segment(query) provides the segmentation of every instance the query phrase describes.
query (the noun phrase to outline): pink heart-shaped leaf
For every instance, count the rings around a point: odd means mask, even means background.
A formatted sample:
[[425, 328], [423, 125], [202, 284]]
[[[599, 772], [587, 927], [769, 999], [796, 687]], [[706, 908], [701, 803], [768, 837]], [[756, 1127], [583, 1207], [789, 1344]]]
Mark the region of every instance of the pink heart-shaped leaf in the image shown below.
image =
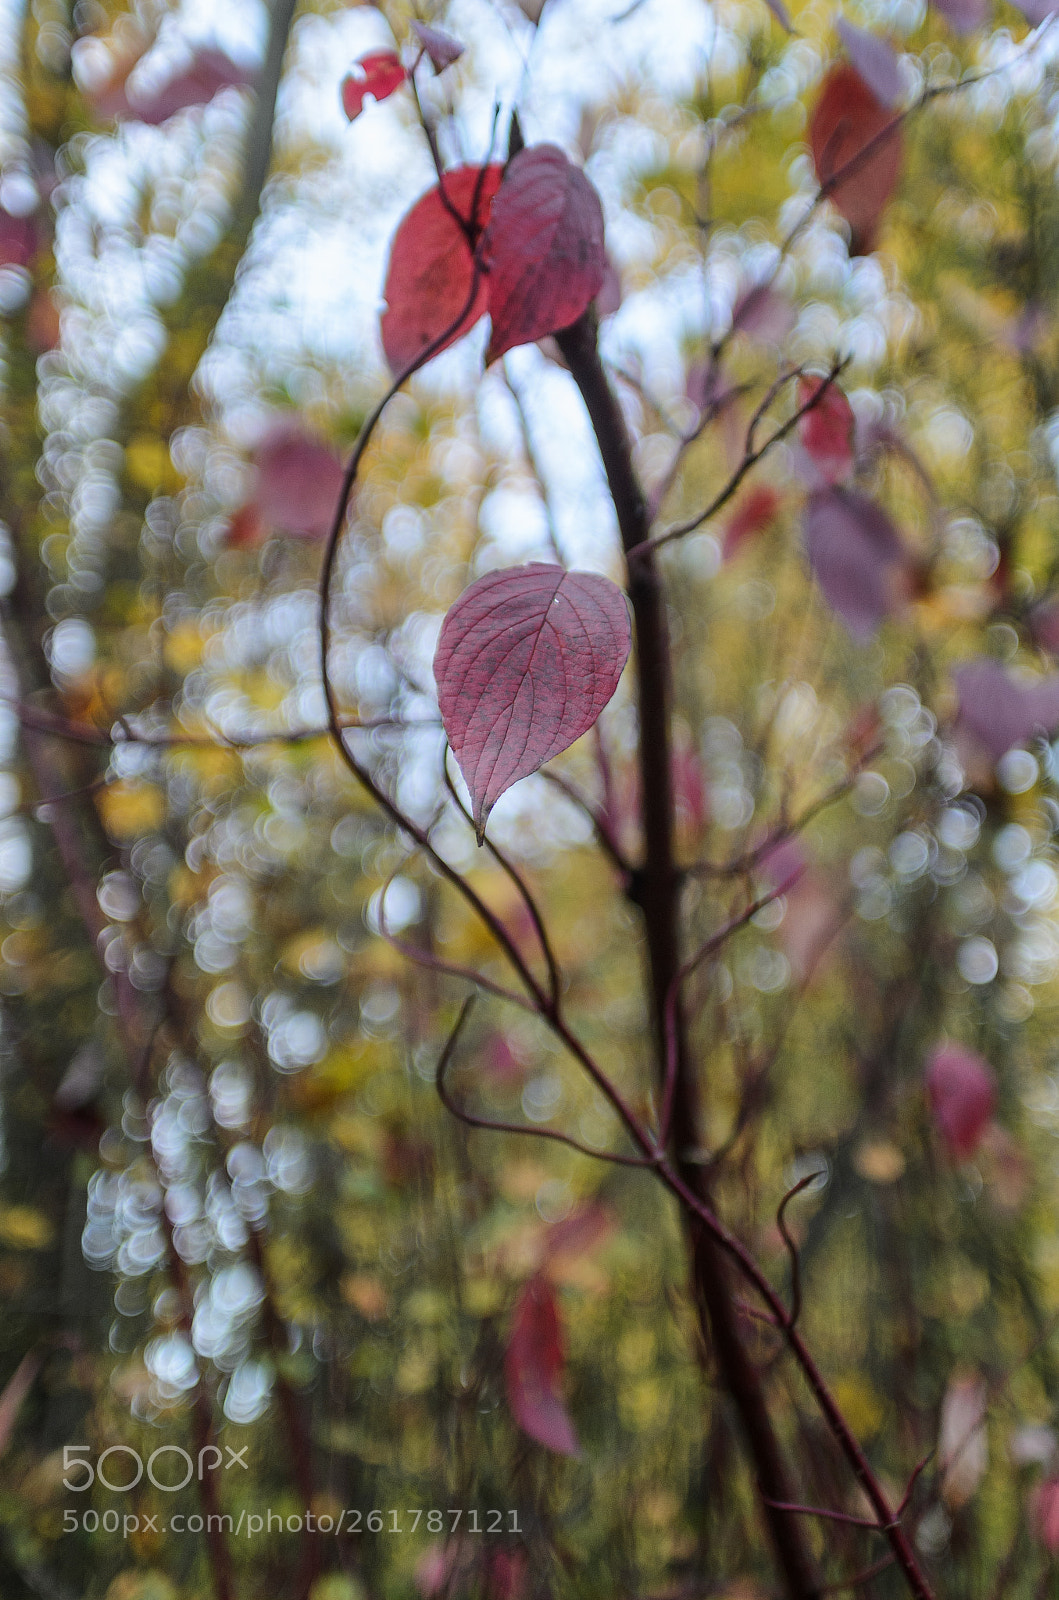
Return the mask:
[[536, 563], [486, 574], [469, 587], [452, 606], [443, 623], [434, 662], [442, 722], [471, 794], [475, 827], [481, 842], [490, 809], [507, 789], [567, 748], [593, 725], [615, 690], [630, 649], [631, 635], [627, 605], [623, 593], [603, 576], [568, 572], [555, 565]]
[[603, 213], [599, 197], [589, 180], [556, 146], [545, 144], [522, 149], [509, 163], [494, 205], [482, 249], [489, 272], [488, 296], [493, 328], [486, 362], [496, 359], [510, 349], [560, 331], [576, 322], [602, 289], [606, 272]]

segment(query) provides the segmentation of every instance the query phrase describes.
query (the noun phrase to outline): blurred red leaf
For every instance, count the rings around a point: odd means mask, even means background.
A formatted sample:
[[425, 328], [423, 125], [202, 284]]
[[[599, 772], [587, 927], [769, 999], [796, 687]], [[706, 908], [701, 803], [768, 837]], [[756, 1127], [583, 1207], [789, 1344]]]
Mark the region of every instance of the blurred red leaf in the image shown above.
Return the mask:
[[749, 539], [764, 530], [774, 518], [781, 502], [780, 494], [772, 486], [762, 485], [751, 490], [739, 504], [725, 525], [722, 547], [724, 561], [732, 559]]
[[565, 1367], [565, 1352], [555, 1293], [546, 1278], [538, 1273], [524, 1284], [517, 1297], [505, 1358], [506, 1395], [512, 1417], [524, 1432], [548, 1449], [570, 1456], [579, 1456], [580, 1448], [574, 1427], [560, 1393]]
[[902, 87], [896, 54], [890, 45], [880, 37], [839, 18], [835, 26], [851, 61], [863, 81], [883, 106], [892, 108], [901, 97]]
[[[454, 169], [444, 175], [445, 199], [439, 186], [428, 191], [410, 210], [399, 225], [392, 244], [384, 292], [387, 308], [381, 319], [381, 335], [386, 358], [394, 374], [402, 370], [452, 324], [469, 298], [475, 265], [467, 236], [444, 202], [470, 223], [476, 239], [489, 221], [491, 203], [501, 183], [503, 168], [496, 163], [483, 169], [475, 166]], [[487, 309], [487, 287], [483, 273], [472, 307], [464, 320], [440, 348], [447, 348], [470, 330]]]
[[958, 1160], [966, 1159], [975, 1152], [993, 1116], [996, 1098], [995, 1076], [989, 1064], [975, 1052], [959, 1045], [937, 1045], [927, 1060], [925, 1077], [932, 1118], [950, 1153]]
[[809, 562], [827, 601], [856, 639], [869, 640], [882, 620], [896, 610], [902, 597], [902, 577], [907, 555], [895, 527], [881, 507], [867, 496], [836, 486], [810, 495], [803, 516], [803, 533]]
[[546, 1263], [557, 1257], [573, 1257], [582, 1255], [602, 1243], [616, 1228], [616, 1218], [610, 1209], [598, 1201], [593, 1201], [578, 1208], [560, 1221], [550, 1225], [545, 1236], [544, 1253]]
[[546, 144], [525, 148], [511, 160], [496, 198], [483, 245], [489, 276], [488, 307], [493, 322], [487, 364], [514, 347], [554, 334], [575, 322], [602, 290], [606, 268], [602, 206], [592, 184], [555, 145]]
[[355, 62], [351, 71], [342, 81], [341, 90], [342, 106], [350, 123], [363, 111], [365, 98], [370, 97], [376, 102], [386, 99], [404, 83], [407, 75], [396, 52], [383, 50], [368, 53]]
[[1039, 1484], [1032, 1495], [1033, 1520], [1038, 1537], [1052, 1556], [1059, 1556], [1059, 1478], [1051, 1477]]
[[854, 414], [846, 396], [836, 383], [812, 376], [799, 379], [798, 394], [799, 407], [804, 407], [818, 395], [815, 405], [800, 418], [798, 426], [799, 439], [810, 461], [815, 480], [811, 487], [819, 488], [844, 482], [852, 471], [854, 456], [853, 438], [855, 423]]
[[109, 103], [111, 115], [130, 117], [152, 126], [160, 125], [181, 110], [194, 106], [207, 105], [223, 88], [244, 87], [254, 82], [254, 74], [236, 63], [224, 52], [211, 47], [203, 47], [195, 51], [189, 65], [154, 90], [143, 91], [127, 81], [114, 86]]
[[536, 563], [487, 574], [469, 587], [451, 607], [443, 624], [433, 664], [445, 732], [471, 792], [475, 825], [480, 839], [493, 804], [510, 786], [559, 754], [591, 727], [615, 691], [631, 645], [630, 623], [625, 597], [615, 585], [600, 575], [567, 572], [555, 565]]
[[265, 536], [265, 528], [257, 506], [253, 501], [249, 501], [234, 512], [229, 520], [224, 542], [229, 549], [250, 548], [260, 543]]
[[309, 436], [296, 424], [281, 423], [266, 435], [256, 452], [258, 474], [254, 503], [261, 519], [278, 530], [303, 538], [321, 538], [327, 533], [333, 519], [344, 476], [343, 462], [331, 447]]
[[851, 229], [850, 253], [859, 255], [872, 249], [877, 223], [897, 184], [902, 162], [902, 141], [899, 125], [883, 136], [895, 119], [853, 66], [842, 62], [830, 70], [810, 121], [810, 144], [818, 180]]
[[435, 72], [439, 73], [452, 64], [463, 54], [465, 48], [462, 43], [444, 31], [414, 20], [411, 25], [412, 31], [433, 65]]

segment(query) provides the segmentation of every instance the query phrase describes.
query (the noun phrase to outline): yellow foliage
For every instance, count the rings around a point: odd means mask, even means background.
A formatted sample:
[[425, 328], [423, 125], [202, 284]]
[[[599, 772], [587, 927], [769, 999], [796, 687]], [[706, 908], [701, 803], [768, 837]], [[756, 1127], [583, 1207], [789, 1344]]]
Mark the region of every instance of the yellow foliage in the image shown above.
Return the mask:
[[845, 1374], [836, 1380], [832, 1386], [835, 1398], [855, 1434], [861, 1437], [868, 1437], [877, 1432], [885, 1417], [885, 1404], [867, 1379], [858, 1372]]
[[182, 486], [183, 479], [174, 466], [165, 442], [153, 434], [140, 434], [130, 439], [125, 451], [125, 468], [130, 481], [138, 487], [153, 493], [162, 492], [174, 492]]
[[40, 1212], [27, 1205], [0, 1206], [0, 1244], [17, 1249], [44, 1249], [52, 1242], [53, 1230], [47, 1218]]
[[158, 828], [164, 820], [165, 802], [161, 790], [156, 786], [130, 780], [121, 780], [109, 786], [100, 796], [100, 809], [108, 832], [119, 840], [132, 840]]

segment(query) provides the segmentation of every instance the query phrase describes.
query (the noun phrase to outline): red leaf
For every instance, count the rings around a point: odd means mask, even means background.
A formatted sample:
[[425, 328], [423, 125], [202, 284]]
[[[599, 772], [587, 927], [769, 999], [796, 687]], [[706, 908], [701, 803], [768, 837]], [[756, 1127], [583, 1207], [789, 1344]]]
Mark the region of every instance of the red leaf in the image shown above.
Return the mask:
[[563, 751], [593, 725], [615, 690], [630, 649], [630, 626], [626, 600], [618, 588], [603, 576], [567, 572], [555, 565], [536, 563], [488, 574], [470, 586], [447, 613], [433, 663], [444, 729], [470, 790], [479, 843], [492, 806], [509, 787]]
[[[831, 68], [810, 121], [810, 143], [817, 176], [829, 197], [851, 228], [850, 254], [862, 254], [872, 249], [876, 225], [898, 181], [903, 154], [899, 124], [884, 137], [879, 137], [895, 122], [892, 113], [876, 96], [853, 66], [843, 63]], [[860, 161], [855, 158], [871, 144], [870, 150]], [[833, 187], [829, 184], [841, 172]]]
[[873, 635], [881, 621], [896, 610], [901, 599], [905, 551], [893, 523], [878, 504], [860, 493], [835, 487], [810, 495], [803, 516], [803, 532], [808, 560], [827, 601], [856, 639], [867, 640]]
[[531, 342], [567, 328], [579, 318], [603, 288], [606, 266], [602, 207], [593, 185], [559, 148], [546, 144], [525, 148], [511, 160], [494, 204], [483, 247], [489, 274], [488, 307], [492, 320], [492, 334], [486, 359], [489, 363], [517, 345]]
[[836, 27], [853, 65], [864, 82], [883, 106], [892, 108], [901, 97], [902, 89], [897, 58], [891, 46], [883, 39], [840, 18], [837, 22]]
[[261, 543], [265, 532], [257, 505], [251, 500], [236, 510], [229, 520], [224, 541], [229, 549], [251, 548]]
[[465, 48], [461, 42], [445, 32], [414, 20], [410, 27], [430, 60], [437, 74], [452, 64], [463, 54]]
[[266, 436], [256, 452], [258, 475], [254, 504], [262, 520], [277, 529], [302, 538], [321, 538], [329, 531], [343, 481], [343, 463], [330, 447], [308, 436], [295, 424], [281, 423]]
[[[387, 308], [381, 320], [381, 335], [386, 358], [394, 374], [401, 371], [450, 326], [467, 302], [473, 279], [474, 263], [467, 237], [446, 205], [438, 186], [421, 197], [401, 222], [393, 240], [384, 291]], [[503, 168], [498, 163], [483, 169], [477, 166], [454, 169], [444, 175], [445, 197], [458, 214], [469, 221], [474, 209], [474, 235], [479, 236], [489, 220], [491, 204], [503, 178]], [[464, 320], [440, 348], [446, 348], [467, 333], [487, 309], [487, 289], [483, 274], [473, 305]]]
[[517, 1298], [505, 1359], [506, 1390], [509, 1409], [520, 1428], [537, 1442], [558, 1453], [577, 1457], [580, 1453], [578, 1438], [560, 1394], [565, 1364], [565, 1354], [555, 1295], [547, 1279], [538, 1273], [523, 1286]]
[[775, 489], [767, 485], [761, 485], [750, 491], [731, 516], [725, 526], [722, 548], [724, 561], [728, 561], [736, 554], [746, 541], [764, 529], [774, 518], [781, 502], [781, 497]]
[[363, 110], [365, 98], [369, 96], [377, 102], [387, 98], [397, 90], [406, 79], [406, 72], [395, 52], [385, 50], [368, 53], [356, 61], [350, 74], [346, 76], [341, 85], [342, 108], [351, 123]]
[[1038, 1537], [1052, 1556], [1059, 1555], [1059, 1479], [1053, 1476], [1038, 1485], [1032, 1497], [1034, 1521]]
[[113, 115], [127, 115], [151, 126], [160, 125], [181, 110], [194, 106], [207, 105], [223, 88], [244, 87], [253, 82], [255, 74], [236, 64], [225, 52], [209, 47], [196, 50], [187, 67], [156, 89], [146, 92], [138, 91], [127, 83], [124, 87], [124, 106], [116, 101], [110, 110]]
[[826, 385], [823, 379], [808, 377], [799, 380], [798, 393], [799, 406], [803, 407], [823, 390], [818, 402], [800, 418], [798, 426], [799, 437], [814, 469], [812, 487], [816, 488], [838, 484], [848, 478], [852, 470], [854, 457], [853, 438], [855, 419], [848, 400], [840, 388], [833, 382]]
[[975, 1152], [993, 1116], [996, 1098], [995, 1077], [989, 1064], [975, 1052], [958, 1045], [938, 1045], [931, 1053], [926, 1066], [926, 1085], [933, 1121], [950, 1152], [956, 1159], [965, 1160]]

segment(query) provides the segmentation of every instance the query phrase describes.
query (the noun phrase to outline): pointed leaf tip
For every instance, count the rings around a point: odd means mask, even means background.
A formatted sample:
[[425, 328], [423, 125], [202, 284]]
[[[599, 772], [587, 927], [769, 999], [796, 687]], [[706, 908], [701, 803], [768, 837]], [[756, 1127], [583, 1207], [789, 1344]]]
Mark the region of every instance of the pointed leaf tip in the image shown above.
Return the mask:
[[626, 598], [614, 584], [600, 575], [567, 572], [556, 565], [536, 563], [487, 574], [469, 587], [450, 609], [443, 623], [434, 662], [441, 714], [447, 738], [470, 790], [475, 825], [480, 843], [491, 808], [506, 790], [563, 751], [592, 726], [615, 691], [630, 649], [631, 633]]
[[439, 73], [460, 58], [465, 48], [461, 42], [444, 31], [414, 20], [411, 25], [413, 33], [434, 67], [435, 73]]

